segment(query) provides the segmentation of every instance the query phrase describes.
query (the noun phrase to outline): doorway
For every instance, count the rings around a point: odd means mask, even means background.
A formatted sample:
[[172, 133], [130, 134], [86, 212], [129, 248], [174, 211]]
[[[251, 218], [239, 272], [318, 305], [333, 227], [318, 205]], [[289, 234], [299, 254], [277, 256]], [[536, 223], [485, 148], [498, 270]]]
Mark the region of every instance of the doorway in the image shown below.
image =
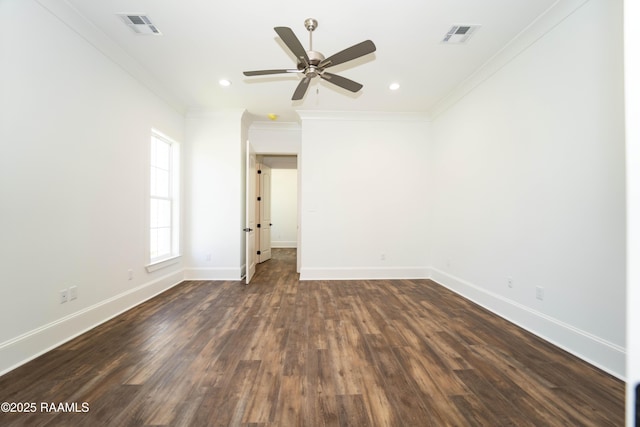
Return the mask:
[[294, 154], [262, 154], [256, 153], [256, 169], [247, 168], [247, 182], [256, 183], [255, 204], [248, 199], [247, 203], [253, 205], [252, 218], [247, 218], [250, 223], [255, 224], [255, 231], [251, 242], [247, 242], [247, 248], [253, 247], [253, 254], [247, 253], [247, 260], [254, 254], [257, 265], [272, 258], [272, 250], [286, 250], [288, 254], [295, 253], [296, 272], [300, 267], [299, 196], [299, 157]]

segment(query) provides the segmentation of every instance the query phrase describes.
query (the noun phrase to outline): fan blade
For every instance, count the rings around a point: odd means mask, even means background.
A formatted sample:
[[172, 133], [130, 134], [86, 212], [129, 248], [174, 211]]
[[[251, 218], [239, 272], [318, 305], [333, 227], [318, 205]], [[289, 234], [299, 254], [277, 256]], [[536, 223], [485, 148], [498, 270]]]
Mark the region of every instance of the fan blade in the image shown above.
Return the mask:
[[331, 56], [320, 62], [318, 66], [320, 68], [324, 68], [334, 66], [342, 63], [347, 62], [373, 52], [377, 49], [372, 40], [367, 40], [352, 46]]
[[326, 72], [325, 72], [319, 76], [325, 80], [336, 85], [352, 92], [356, 92], [360, 90], [363, 86], [363, 85], [354, 81], [338, 75]]
[[311, 78], [306, 76], [300, 81], [291, 99], [295, 101], [295, 100], [299, 100], [303, 98], [306, 92], [310, 82]]
[[276, 69], [272, 70], [266, 70], [250, 71], [246, 71], [242, 73], [246, 76], [253, 76], [268, 75], [272, 74], [291, 73], [296, 73], [300, 72], [300, 70], [294, 69]]
[[296, 57], [300, 63], [303, 63], [306, 67], [309, 63], [309, 59], [306, 51], [298, 39], [290, 28], [286, 27], [275, 27], [274, 29], [286, 45]]

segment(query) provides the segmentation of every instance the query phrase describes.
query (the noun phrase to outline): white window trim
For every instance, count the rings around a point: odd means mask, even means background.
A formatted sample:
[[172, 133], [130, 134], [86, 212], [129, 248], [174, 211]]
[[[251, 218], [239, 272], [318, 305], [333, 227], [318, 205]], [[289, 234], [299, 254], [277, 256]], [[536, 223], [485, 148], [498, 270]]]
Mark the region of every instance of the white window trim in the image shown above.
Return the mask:
[[145, 266], [147, 272], [150, 273], [170, 266], [179, 263], [182, 255], [179, 254], [169, 258], [162, 260], [156, 261]]
[[171, 238], [172, 250], [170, 254], [155, 259], [151, 259], [150, 234], [150, 214], [151, 192], [149, 175], [151, 168], [151, 160], [150, 156], [151, 144], [148, 145], [147, 158], [147, 194], [146, 201], [147, 211], [146, 236], [146, 253], [145, 257], [148, 263], [145, 267], [148, 274], [181, 262], [182, 241], [181, 202], [182, 197], [181, 170], [181, 144], [161, 132], [152, 128], [151, 132], [151, 136], [162, 140], [170, 144], [172, 149], [172, 163], [176, 162], [177, 167], [172, 167], [173, 176], [171, 183], [177, 190], [177, 194], [173, 193], [172, 230], [172, 234]]

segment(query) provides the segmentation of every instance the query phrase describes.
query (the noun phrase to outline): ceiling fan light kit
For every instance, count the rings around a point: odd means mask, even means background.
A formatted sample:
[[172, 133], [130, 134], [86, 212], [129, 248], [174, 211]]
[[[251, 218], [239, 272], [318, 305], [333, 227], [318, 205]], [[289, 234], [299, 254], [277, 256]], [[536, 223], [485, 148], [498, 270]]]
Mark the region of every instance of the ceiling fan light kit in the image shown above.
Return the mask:
[[301, 43], [289, 27], [275, 27], [274, 29], [288, 48], [295, 56], [297, 60], [296, 69], [274, 69], [242, 72], [246, 76], [255, 76], [290, 73], [299, 73], [304, 76], [296, 88], [292, 97], [292, 101], [301, 100], [304, 96], [312, 79], [318, 76], [322, 79], [354, 93], [359, 91], [363, 85], [347, 78], [325, 71], [327, 68], [353, 60], [376, 51], [375, 45], [370, 39], [352, 46], [326, 58], [322, 53], [313, 50], [312, 37], [313, 32], [318, 26], [317, 20], [309, 18], [304, 21], [305, 27], [309, 33], [309, 51], [305, 50]]

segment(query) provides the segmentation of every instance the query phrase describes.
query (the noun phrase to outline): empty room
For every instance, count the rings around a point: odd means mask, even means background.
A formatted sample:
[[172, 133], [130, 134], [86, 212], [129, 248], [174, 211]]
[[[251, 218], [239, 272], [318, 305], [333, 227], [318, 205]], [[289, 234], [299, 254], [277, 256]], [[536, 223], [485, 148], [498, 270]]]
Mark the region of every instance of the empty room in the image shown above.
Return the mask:
[[535, 0], [355, 2], [230, 2], [123, 0], [0, 0], [0, 193], [2, 298], [0, 304], [0, 425], [227, 425], [250, 426], [635, 425], [640, 367], [638, 258], [639, 172], [637, 74], [638, 52], [632, 45], [639, 8], [629, 0]]

